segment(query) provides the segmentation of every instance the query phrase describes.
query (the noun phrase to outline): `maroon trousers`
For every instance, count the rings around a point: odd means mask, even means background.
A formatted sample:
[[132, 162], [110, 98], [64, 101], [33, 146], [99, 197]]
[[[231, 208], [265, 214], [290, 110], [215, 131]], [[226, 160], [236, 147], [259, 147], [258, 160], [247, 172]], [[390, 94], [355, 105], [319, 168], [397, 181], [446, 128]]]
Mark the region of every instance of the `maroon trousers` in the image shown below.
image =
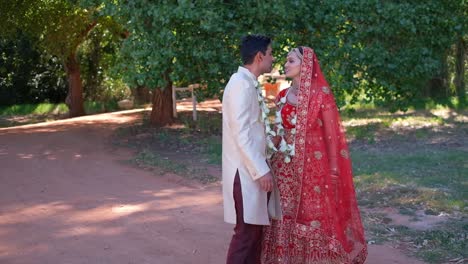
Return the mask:
[[226, 264], [260, 264], [261, 248], [261, 243], [263, 227], [262, 225], [244, 224], [243, 201], [239, 173], [237, 172], [235, 177], [233, 195], [235, 203], [236, 217], [236, 223], [233, 236], [229, 247]]

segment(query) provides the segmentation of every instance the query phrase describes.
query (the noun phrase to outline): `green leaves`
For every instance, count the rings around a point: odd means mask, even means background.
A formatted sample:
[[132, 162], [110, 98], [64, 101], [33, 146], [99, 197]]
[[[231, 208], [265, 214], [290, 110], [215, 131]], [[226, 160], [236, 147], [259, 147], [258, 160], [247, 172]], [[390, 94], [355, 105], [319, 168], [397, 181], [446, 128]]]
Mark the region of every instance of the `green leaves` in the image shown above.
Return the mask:
[[40, 45], [50, 53], [65, 59], [71, 54], [76, 52], [78, 45], [83, 42], [89, 31], [96, 23], [93, 19], [89, 10], [80, 8], [67, 1], [58, 0], [42, 1], [35, 1], [31, 0], [25, 1], [18, 1], [10, 0], [2, 4], [2, 15], [8, 18], [8, 25], [2, 27], [0, 33], [7, 34], [18, 32], [23, 32], [40, 39]]
[[[275, 1], [271, 3], [252, 1], [197, 1], [163, 1], [157, 4], [144, 0], [125, 1], [121, 0], [108, 0], [103, 2], [100, 12], [117, 20], [130, 32], [130, 37], [123, 42], [122, 51], [123, 57], [118, 67], [125, 70], [126, 80], [131, 84], [143, 84], [152, 88], [165, 86], [169, 81], [184, 85], [191, 83], [207, 83], [206, 95], [217, 93], [223, 88], [225, 81], [240, 63], [238, 49], [240, 37], [248, 33], [266, 34], [274, 38], [273, 44], [278, 65], [283, 64], [286, 53], [294, 46], [301, 45], [312, 47], [318, 55], [324, 72], [333, 88], [340, 104], [344, 104], [345, 94], [349, 94], [354, 102], [364, 93], [364, 100], [379, 103], [390, 103], [397, 108], [404, 108], [424, 90], [424, 85], [440, 67], [440, 58], [454, 42], [457, 34], [466, 34], [466, 19], [463, 20], [465, 1], [440, 1], [434, 0], [416, 3], [370, 0], [323, 1], [317, 0]], [[161, 77], [169, 71], [170, 80]]]

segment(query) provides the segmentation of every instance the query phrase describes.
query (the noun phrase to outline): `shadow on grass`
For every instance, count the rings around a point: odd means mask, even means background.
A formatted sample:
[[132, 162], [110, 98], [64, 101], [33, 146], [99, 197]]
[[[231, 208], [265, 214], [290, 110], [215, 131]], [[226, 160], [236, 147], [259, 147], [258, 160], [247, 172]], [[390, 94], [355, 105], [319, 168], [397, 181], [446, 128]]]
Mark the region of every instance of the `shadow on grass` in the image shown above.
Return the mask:
[[179, 118], [176, 123], [166, 127], [160, 128], [154, 128], [149, 125], [149, 117], [145, 115], [142, 123], [132, 126], [118, 129], [112, 139], [113, 143], [119, 145], [135, 149], [137, 154], [133, 161], [140, 166], [153, 168], [158, 173], [170, 172], [204, 183], [214, 182], [220, 180], [221, 172], [220, 164], [221, 162], [221, 114], [214, 112], [200, 112], [198, 121], [193, 121], [190, 112], [183, 112], [179, 114]]
[[[351, 147], [358, 201], [361, 207], [368, 240], [378, 243], [386, 241], [393, 242], [430, 263], [439, 263], [457, 258], [466, 259], [467, 245], [463, 240], [467, 235], [467, 183], [468, 167], [466, 166], [468, 121], [466, 113], [449, 110], [437, 111], [418, 111], [411, 113], [390, 113], [379, 110], [370, 110], [350, 115], [344, 115], [343, 120]], [[156, 167], [160, 170], [173, 172], [201, 182], [219, 181], [221, 160], [221, 114], [216, 112], [199, 112], [199, 122], [191, 121], [191, 112], [182, 112], [177, 122], [171, 126], [157, 129], [148, 125], [148, 117], [144, 117], [142, 123], [131, 127], [119, 129], [114, 138], [115, 143], [136, 149], [137, 154], [135, 161], [144, 166]], [[403, 216], [418, 225], [430, 219], [442, 219], [428, 229], [418, 230], [395, 221], [394, 216], [384, 212], [384, 208], [393, 208], [399, 218]], [[219, 175], [215, 175], [199, 168], [216, 168]]]

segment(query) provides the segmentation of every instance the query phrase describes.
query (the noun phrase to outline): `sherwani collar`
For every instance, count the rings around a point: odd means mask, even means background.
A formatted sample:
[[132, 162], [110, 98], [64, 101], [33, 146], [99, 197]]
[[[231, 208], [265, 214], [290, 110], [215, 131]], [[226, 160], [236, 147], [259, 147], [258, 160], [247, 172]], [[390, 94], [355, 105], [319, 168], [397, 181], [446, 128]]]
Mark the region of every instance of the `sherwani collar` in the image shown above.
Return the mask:
[[238, 72], [243, 74], [253, 81], [254, 86], [256, 87], [259, 83], [256, 76], [252, 73], [246, 68], [242, 66], [239, 66], [238, 71]]

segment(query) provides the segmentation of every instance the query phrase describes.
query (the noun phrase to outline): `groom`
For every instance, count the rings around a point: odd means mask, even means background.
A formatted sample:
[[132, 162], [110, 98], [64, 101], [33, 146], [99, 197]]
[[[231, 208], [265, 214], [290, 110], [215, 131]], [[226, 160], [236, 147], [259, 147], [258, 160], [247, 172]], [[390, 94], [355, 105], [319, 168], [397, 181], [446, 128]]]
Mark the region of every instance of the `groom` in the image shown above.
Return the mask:
[[239, 67], [237, 72], [232, 75], [224, 91], [222, 112], [223, 116], [222, 170], [224, 207], [224, 220], [229, 223], [235, 224], [234, 232], [227, 255], [227, 264], [255, 264], [260, 263], [262, 229], [263, 225], [269, 225], [269, 219], [267, 209], [267, 193], [273, 189], [273, 178], [266, 160], [266, 144], [265, 127], [261, 120], [261, 110], [258, 102], [256, 89], [258, 76], [264, 73], [271, 72], [274, 59], [272, 54], [271, 39], [265, 36], [257, 35], [248, 35], [242, 38], [240, 49], [243, 65]]

